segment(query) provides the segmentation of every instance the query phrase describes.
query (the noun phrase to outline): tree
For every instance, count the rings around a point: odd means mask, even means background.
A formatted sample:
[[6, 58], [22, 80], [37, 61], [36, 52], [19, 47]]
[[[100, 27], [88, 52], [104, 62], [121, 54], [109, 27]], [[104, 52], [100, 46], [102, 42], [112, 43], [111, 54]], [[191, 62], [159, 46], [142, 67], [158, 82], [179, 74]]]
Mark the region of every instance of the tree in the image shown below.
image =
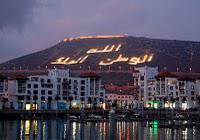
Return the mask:
[[51, 110], [51, 103], [52, 99], [50, 98], [48, 98], [49, 109], [50, 108]]
[[57, 105], [57, 110], [58, 108], [58, 101], [60, 98], [58, 94], [56, 94], [55, 98]]
[[35, 109], [36, 111], [36, 106], [37, 102], [36, 104], [37, 100], [37, 95], [35, 93], [33, 97], [34, 99]]
[[5, 106], [5, 104], [8, 100], [8, 98], [7, 97], [3, 97], [2, 101], [3, 101], [2, 109], [3, 109], [7, 108]]
[[71, 109], [72, 108], [72, 104], [73, 98], [72, 96], [69, 96], [70, 106], [69, 108]]
[[165, 96], [163, 100], [164, 102], [164, 108], [167, 101], [168, 101], [166, 97]]

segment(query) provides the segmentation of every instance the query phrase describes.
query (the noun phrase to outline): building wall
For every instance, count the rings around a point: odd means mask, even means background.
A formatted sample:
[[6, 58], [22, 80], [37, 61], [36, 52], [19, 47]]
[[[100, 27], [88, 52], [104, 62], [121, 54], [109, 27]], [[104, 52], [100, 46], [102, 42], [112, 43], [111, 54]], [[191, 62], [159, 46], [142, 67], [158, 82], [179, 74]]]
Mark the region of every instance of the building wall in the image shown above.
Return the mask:
[[[101, 78], [85, 77], [69, 77], [69, 70], [61, 70], [55, 69], [49, 71], [47, 75], [30, 76], [28, 79], [8, 79], [8, 96], [9, 100], [7, 104], [7, 108], [32, 110], [35, 109], [65, 109], [69, 107], [69, 101], [72, 96], [72, 102], [76, 103], [80, 108], [82, 101], [86, 106], [89, 102], [88, 98], [92, 98], [92, 103], [98, 105], [103, 103], [105, 99], [105, 90], [101, 82]], [[2, 108], [2, 102], [0, 102]], [[4, 93], [3, 91], [0, 95]]]

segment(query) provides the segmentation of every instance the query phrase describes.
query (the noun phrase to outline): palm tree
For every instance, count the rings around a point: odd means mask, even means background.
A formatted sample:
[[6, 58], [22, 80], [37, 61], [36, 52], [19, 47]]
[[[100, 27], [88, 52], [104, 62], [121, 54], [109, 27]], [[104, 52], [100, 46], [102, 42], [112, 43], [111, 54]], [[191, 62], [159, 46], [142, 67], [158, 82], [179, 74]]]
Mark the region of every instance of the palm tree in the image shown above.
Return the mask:
[[168, 101], [166, 97], [165, 96], [163, 100], [164, 102], [164, 107], [165, 109], [165, 105], [167, 101]]
[[50, 98], [48, 98], [49, 109], [51, 109], [51, 103], [52, 99]]
[[71, 109], [72, 105], [73, 97], [71, 96], [69, 96], [70, 106], [69, 108]]
[[8, 100], [9, 99], [5, 97], [4, 96], [2, 101], [3, 101], [2, 109], [5, 109], [5, 104]]
[[35, 95], [33, 96], [34, 100], [35, 108], [34, 108], [36, 111], [36, 106], [37, 102], [36, 104], [37, 100], [37, 95]]
[[174, 109], [173, 106], [175, 99], [172, 97], [170, 97], [170, 100], [172, 104], [172, 109]]
[[58, 101], [60, 98], [58, 94], [56, 94], [55, 98], [57, 105], [57, 110], [58, 108]]

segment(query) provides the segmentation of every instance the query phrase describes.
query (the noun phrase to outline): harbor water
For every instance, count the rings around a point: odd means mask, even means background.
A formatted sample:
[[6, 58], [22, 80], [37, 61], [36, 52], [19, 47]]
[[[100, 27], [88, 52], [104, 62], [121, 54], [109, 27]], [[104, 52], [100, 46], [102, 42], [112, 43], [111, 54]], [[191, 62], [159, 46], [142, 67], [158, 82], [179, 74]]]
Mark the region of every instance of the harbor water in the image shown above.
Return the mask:
[[[159, 121], [144, 122], [138, 121], [126, 121], [128, 122], [122, 121], [112, 122], [112, 124], [109, 122], [75, 122], [65, 119], [41, 120], [22, 120], [0, 120], [0, 139], [3, 140], [62, 140], [174, 140], [172, 139], [181, 140], [200, 140], [200, 129], [195, 126], [187, 128], [182, 127], [176, 128], [162, 128], [158, 127]], [[151, 127], [146, 124], [151, 124]]]

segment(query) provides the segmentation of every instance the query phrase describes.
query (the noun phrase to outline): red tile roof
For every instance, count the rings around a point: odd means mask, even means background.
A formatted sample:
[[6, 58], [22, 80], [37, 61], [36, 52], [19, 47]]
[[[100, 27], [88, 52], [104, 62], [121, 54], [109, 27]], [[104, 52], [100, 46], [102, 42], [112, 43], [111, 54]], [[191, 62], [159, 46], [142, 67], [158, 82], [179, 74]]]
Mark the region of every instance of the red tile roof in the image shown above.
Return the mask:
[[84, 72], [86, 73], [82, 73], [78, 76], [83, 77], [89, 77], [92, 78], [90, 77], [96, 78], [100, 78], [101, 76], [93, 72]]
[[14, 75], [9, 78], [12, 80], [28, 80], [28, 77], [27, 77], [23, 75]]
[[160, 78], [163, 77], [177, 77], [177, 75], [169, 71], [164, 70], [166, 71], [161, 71], [156, 77]]

